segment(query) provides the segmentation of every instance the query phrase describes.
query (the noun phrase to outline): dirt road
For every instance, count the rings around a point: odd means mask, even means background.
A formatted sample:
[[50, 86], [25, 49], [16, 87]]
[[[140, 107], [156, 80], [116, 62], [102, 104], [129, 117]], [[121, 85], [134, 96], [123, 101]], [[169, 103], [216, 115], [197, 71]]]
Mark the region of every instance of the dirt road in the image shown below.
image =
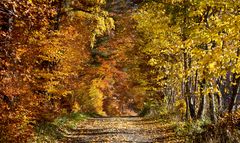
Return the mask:
[[164, 142], [168, 143], [169, 142], [179, 142], [174, 136], [173, 128], [167, 124], [163, 124], [156, 120], [146, 120], [142, 118], [138, 117], [116, 117], [112, 118], [91, 118], [87, 120], [82, 122], [74, 129], [70, 129], [65, 134], [65, 139], [60, 142], [67, 143], [88, 143], [94, 142], [103, 143], [108, 142], [113, 143], [134, 142], [141, 143]]

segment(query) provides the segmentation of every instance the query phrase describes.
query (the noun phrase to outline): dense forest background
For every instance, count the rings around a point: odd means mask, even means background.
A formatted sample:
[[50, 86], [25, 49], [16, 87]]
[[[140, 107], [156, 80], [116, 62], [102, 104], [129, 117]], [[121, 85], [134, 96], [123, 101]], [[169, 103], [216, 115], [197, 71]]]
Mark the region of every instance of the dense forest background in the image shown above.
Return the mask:
[[[240, 102], [240, 46], [240, 0], [135, 0], [10, 0], [1, 0], [0, 5], [0, 132], [0, 142], [27, 142], [34, 134], [34, 128], [39, 124], [52, 121], [63, 114], [78, 113], [96, 114], [101, 116], [150, 115], [190, 123], [194, 122], [206, 130], [191, 132], [185, 127], [186, 135], [200, 133], [206, 137], [211, 137], [221, 141], [239, 141], [240, 114], [239, 110]], [[220, 138], [221, 134], [226, 136]]]

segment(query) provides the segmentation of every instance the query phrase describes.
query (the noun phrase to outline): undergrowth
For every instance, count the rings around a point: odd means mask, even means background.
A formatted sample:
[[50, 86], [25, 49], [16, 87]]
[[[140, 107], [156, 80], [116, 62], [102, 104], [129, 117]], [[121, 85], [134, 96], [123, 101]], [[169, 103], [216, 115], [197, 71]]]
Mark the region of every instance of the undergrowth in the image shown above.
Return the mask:
[[181, 137], [184, 138], [185, 142], [194, 143], [203, 143], [201, 142], [208, 143], [240, 143], [240, 121], [239, 116], [237, 116], [227, 115], [217, 120], [219, 121], [218, 122], [214, 124], [209, 121], [211, 120], [198, 120], [186, 122], [182, 122], [178, 123], [175, 129], [176, 134]]
[[[165, 109], [166, 108], [162, 108], [158, 110], [158, 114], [154, 118], [158, 120], [160, 122], [169, 126], [171, 126], [175, 133], [175, 137], [182, 141], [182, 142], [191, 143], [240, 143], [240, 111], [236, 112], [233, 114], [227, 114], [222, 117], [219, 117], [219, 118], [215, 124], [214, 124], [207, 118], [200, 120], [192, 120], [186, 121], [180, 116], [175, 112], [170, 112]], [[144, 117], [148, 118], [148, 115]]]
[[84, 115], [80, 113], [69, 113], [71, 114], [66, 114], [61, 116], [57, 118], [52, 122], [43, 122], [38, 124], [35, 129], [35, 135], [34, 139], [29, 142], [33, 143], [31, 142], [37, 143], [41, 143], [45, 142], [52, 143], [57, 142], [57, 140], [59, 140], [64, 137], [64, 130], [71, 129], [75, 128], [80, 121], [82, 121], [88, 117], [87, 115]]

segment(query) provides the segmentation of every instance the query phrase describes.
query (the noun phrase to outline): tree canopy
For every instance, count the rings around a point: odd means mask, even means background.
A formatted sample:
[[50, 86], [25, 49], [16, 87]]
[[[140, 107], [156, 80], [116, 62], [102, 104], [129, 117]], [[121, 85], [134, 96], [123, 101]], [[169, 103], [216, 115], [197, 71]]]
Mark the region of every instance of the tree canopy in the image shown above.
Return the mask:
[[137, 114], [146, 110], [154, 111], [158, 115], [164, 114], [175, 115], [183, 121], [209, 120], [213, 125], [230, 116], [239, 123], [240, 79], [240, 34], [240, 1], [234, 0], [158, 0], [132, 1], [124, 0], [120, 1], [104, 0], [1, 0], [0, 5], [0, 114], [0, 142], [25, 142], [34, 135], [34, 127], [38, 124], [53, 120], [58, 116], [75, 112], [98, 114], [104, 116], [117, 116], [128, 115], [133, 112]]

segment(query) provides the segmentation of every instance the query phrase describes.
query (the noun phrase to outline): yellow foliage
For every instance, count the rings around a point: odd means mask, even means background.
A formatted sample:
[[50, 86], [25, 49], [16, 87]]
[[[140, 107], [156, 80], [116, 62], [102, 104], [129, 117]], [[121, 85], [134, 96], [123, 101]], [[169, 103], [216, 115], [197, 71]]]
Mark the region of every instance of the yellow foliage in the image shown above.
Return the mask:
[[185, 100], [181, 99], [182, 100], [177, 100], [175, 104], [175, 110], [176, 112], [180, 112], [182, 116], [183, 115], [184, 115], [186, 109], [186, 105]]
[[81, 107], [80, 106], [78, 102], [74, 102], [73, 105], [72, 109], [74, 113], [75, 112], [79, 112]]
[[91, 102], [92, 107], [94, 108], [95, 112], [101, 115], [105, 115], [105, 113], [103, 111], [103, 102], [104, 96], [103, 92], [99, 89], [101, 87], [99, 87], [101, 84], [101, 79], [94, 79], [92, 82], [92, 83], [89, 90], [89, 94]]

